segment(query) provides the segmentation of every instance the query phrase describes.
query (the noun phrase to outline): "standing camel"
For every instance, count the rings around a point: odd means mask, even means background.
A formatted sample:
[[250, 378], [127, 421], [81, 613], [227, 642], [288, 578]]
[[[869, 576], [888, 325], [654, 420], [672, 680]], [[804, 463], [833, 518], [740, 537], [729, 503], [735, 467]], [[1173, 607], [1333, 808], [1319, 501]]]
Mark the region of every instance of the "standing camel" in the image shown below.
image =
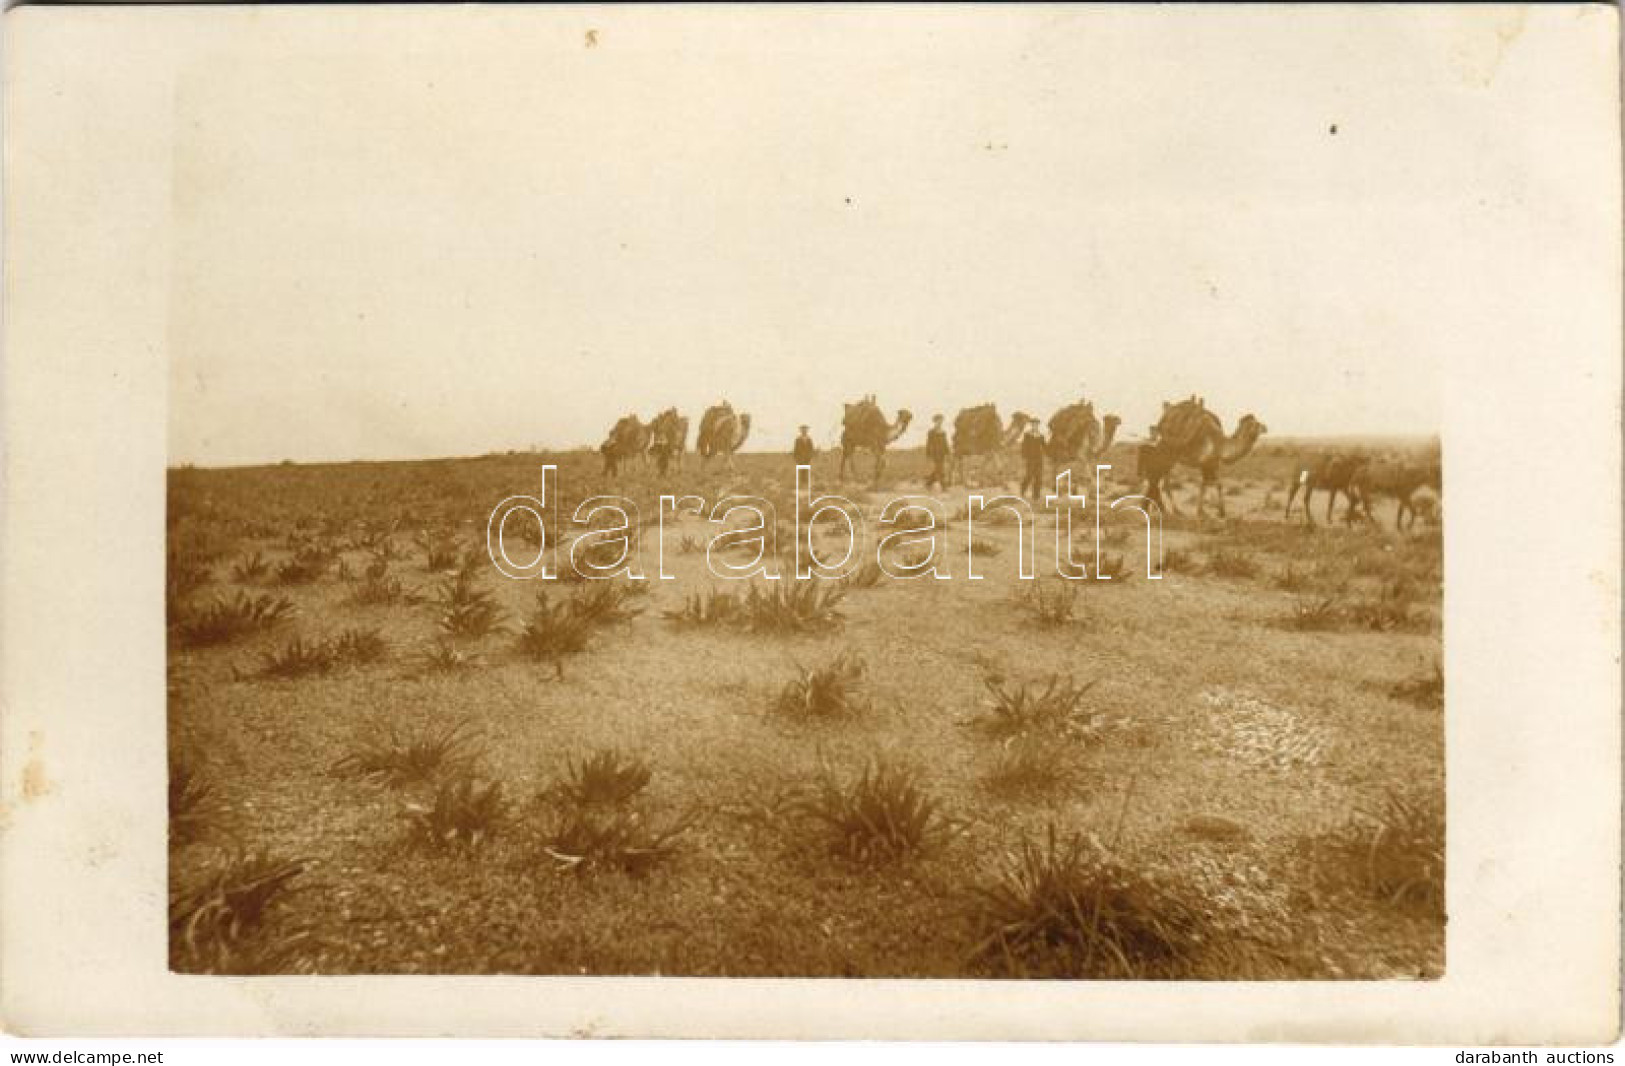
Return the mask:
[[711, 459], [718, 456], [723, 458], [726, 470], [734, 471], [733, 456], [743, 445], [751, 430], [751, 414], [736, 414], [729, 403], [722, 402], [707, 409], [702, 416], [696, 440], [696, 450], [701, 459], [702, 469], [708, 467]]
[[1080, 461], [1091, 467], [1110, 449], [1121, 421], [1116, 414], [1107, 414], [1103, 420], [1097, 420], [1092, 403], [1085, 401], [1069, 405], [1056, 412], [1048, 422], [1049, 433], [1046, 449], [1048, 458], [1057, 471]]
[[1326, 522], [1331, 523], [1336, 499], [1341, 492], [1350, 502], [1349, 521], [1353, 518], [1352, 480], [1370, 461], [1368, 456], [1333, 452], [1300, 459], [1294, 466], [1283, 518], [1289, 519], [1298, 491], [1302, 489], [1304, 515], [1308, 526], [1315, 526], [1310, 502], [1316, 489], [1327, 489]]
[[1012, 413], [1008, 428], [1002, 426], [996, 405], [991, 402], [962, 410], [955, 417], [952, 438], [952, 477], [968, 483], [965, 473], [965, 462], [968, 457], [991, 456], [996, 479], [1002, 483], [1004, 479], [1003, 466], [1004, 453], [1020, 439], [1027, 424], [1035, 420], [1022, 411]]
[[886, 447], [902, 436], [912, 419], [912, 413], [906, 409], [899, 410], [895, 423], [888, 423], [872, 394], [859, 402], [845, 404], [841, 442], [842, 453], [839, 477], [843, 482], [854, 453], [858, 450], [870, 450], [875, 456], [874, 482], [878, 484], [884, 471]]
[[652, 448], [660, 449], [669, 461], [674, 461], [677, 469], [681, 469], [686, 450], [689, 425], [689, 420], [678, 413], [673, 406], [659, 413], [649, 424], [652, 440]]
[[652, 437], [649, 426], [641, 422], [635, 414], [629, 414], [618, 420], [599, 449], [604, 461], [604, 473], [610, 475], [617, 474], [622, 463], [636, 457], [646, 458]]
[[1152, 440], [1140, 447], [1139, 472], [1145, 484], [1147, 496], [1160, 506], [1167, 507], [1163, 494], [1164, 480], [1180, 464], [1197, 468], [1201, 475], [1198, 499], [1198, 517], [1203, 516], [1207, 492], [1210, 487], [1216, 490], [1220, 517], [1225, 516], [1225, 501], [1218, 477], [1221, 466], [1232, 464], [1249, 454], [1267, 427], [1251, 414], [1243, 415], [1233, 434], [1226, 438], [1219, 417], [1207, 410], [1203, 402], [1194, 398], [1177, 404], [1165, 404], [1163, 417], [1153, 429]]
[[1395, 529], [1402, 532], [1414, 524], [1418, 511], [1416, 494], [1425, 487], [1437, 492], [1442, 488], [1442, 472], [1439, 462], [1411, 462], [1387, 460], [1367, 464], [1352, 478], [1349, 491], [1351, 521], [1358, 507], [1369, 521], [1376, 522], [1370, 504], [1374, 497], [1385, 496], [1396, 500]]

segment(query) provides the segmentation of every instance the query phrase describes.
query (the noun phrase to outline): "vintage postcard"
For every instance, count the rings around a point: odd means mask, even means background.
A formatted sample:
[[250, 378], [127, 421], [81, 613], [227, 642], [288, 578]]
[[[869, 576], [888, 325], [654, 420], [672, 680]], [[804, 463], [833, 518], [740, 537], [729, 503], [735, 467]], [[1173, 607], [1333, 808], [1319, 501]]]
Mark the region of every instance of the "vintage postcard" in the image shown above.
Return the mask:
[[1617, 12], [1583, 6], [19, 7], [5, 15], [5, 1023], [21, 1031], [1549, 1042], [1608, 1039], [1618, 1012], [1620, 215]]

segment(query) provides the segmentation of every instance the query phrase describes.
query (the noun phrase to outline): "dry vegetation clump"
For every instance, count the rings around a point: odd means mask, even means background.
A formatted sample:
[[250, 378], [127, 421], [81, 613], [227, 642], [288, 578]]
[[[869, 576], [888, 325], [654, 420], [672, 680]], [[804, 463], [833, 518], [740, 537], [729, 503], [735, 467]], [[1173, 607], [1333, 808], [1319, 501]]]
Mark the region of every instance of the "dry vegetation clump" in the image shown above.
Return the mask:
[[1375, 811], [1358, 813], [1326, 834], [1304, 841], [1299, 853], [1307, 855], [1323, 887], [1361, 892], [1389, 906], [1418, 909], [1437, 917], [1444, 913], [1445, 820], [1441, 794], [1409, 795], [1390, 791]]
[[1231, 548], [1221, 548], [1208, 556], [1205, 571], [1216, 576], [1233, 579], [1251, 579], [1258, 576], [1261, 568], [1256, 556], [1245, 551]]
[[449, 637], [465, 639], [478, 639], [503, 630], [506, 619], [506, 613], [491, 590], [480, 588], [472, 571], [464, 569], [442, 582], [430, 602], [430, 608], [435, 614], [437, 627]]
[[845, 593], [838, 583], [815, 578], [782, 580], [774, 583], [770, 591], [764, 592], [761, 585], [752, 585], [741, 606], [745, 624], [754, 631], [776, 633], [815, 632], [839, 627], [845, 620], [840, 608]]
[[1051, 580], [1038, 580], [1021, 583], [1013, 595], [1014, 601], [1030, 611], [1033, 622], [1041, 628], [1049, 629], [1060, 628], [1081, 620], [1078, 616], [1080, 599], [1077, 583], [1061, 578]]
[[169, 838], [171, 846], [180, 846], [195, 842], [207, 836], [212, 822], [219, 809], [219, 803], [212, 783], [190, 757], [183, 753], [172, 752], [168, 766], [168, 796]]
[[304, 544], [296, 548], [291, 556], [272, 567], [272, 582], [282, 586], [298, 586], [313, 583], [325, 573], [338, 557], [336, 551], [326, 545]]
[[1296, 596], [1291, 611], [1283, 618], [1283, 625], [1287, 628], [1303, 631], [1326, 631], [1336, 629], [1342, 625], [1345, 614], [1340, 593], [1332, 592]]
[[417, 674], [456, 674], [466, 672], [483, 665], [484, 660], [477, 652], [448, 639], [443, 638], [433, 642], [419, 652], [416, 657]]
[[1354, 625], [1376, 632], [1406, 631], [1420, 628], [1428, 624], [1425, 615], [1417, 609], [1413, 599], [1413, 589], [1403, 577], [1386, 580], [1377, 595], [1362, 596], [1351, 604], [1349, 616]]
[[457, 570], [462, 562], [461, 548], [456, 537], [450, 534], [431, 534], [426, 531], [421, 531], [413, 535], [413, 542], [423, 554], [423, 569], [432, 573]]
[[1041, 845], [1024, 838], [997, 879], [974, 890], [973, 914], [982, 936], [972, 949], [972, 960], [993, 975], [1032, 978], [1142, 979], [1176, 977], [1196, 959], [1205, 941], [1201, 910], [1167, 885], [1116, 860], [1099, 842], [1076, 835], [1061, 841], [1052, 822]]
[[581, 807], [625, 805], [638, 797], [652, 780], [652, 767], [642, 756], [611, 747], [597, 749], [578, 761], [574, 758], [568, 759], [565, 777], [548, 789], [547, 796], [554, 804]]
[[821, 828], [828, 850], [841, 859], [860, 864], [884, 864], [916, 856], [942, 841], [952, 826], [940, 802], [926, 790], [916, 769], [882, 758], [868, 763], [856, 778], [842, 783], [827, 767], [813, 784], [790, 798], [786, 808], [809, 819]]
[[1000, 745], [992, 765], [983, 779], [983, 784], [993, 795], [1015, 799], [1026, 799], [1053, 793], [1073, 779], [1074, 769], [1069, 752], [1050, 737], [1039, 734], [1022, 733], [1006, 737]]
[[866, 558], [864, 562], [852, 573], [843, 579], [843, 587], [850, 590], [867, 590], [876, 588], [882, 583], [885, 574], [876, 558]]
[[1435, 661], [1430, 671], [1423, 675], [1402, 681], [1393, 685], [1390, 691], [1393, 696], [1424, 707], [1433, 708], [1442, 708], [1444, 701], [1444, 676], [1441, 662]]
[[299, 890], [291, 884], [303, 874], [308, 863], [302, 859], [288, 860], [261, 853], [233, 855], [194, 888], [172, 892], [169, 910], [170, 967], [177, 972], [220, 974], [267, 974], [296, 972], [312, 940], [309, 932], [299, 928], [278, 932], [275, 919], [285, 910], [290, 897]]
[[260, 676], [281, 679], [294, 679], [316, 674], [322, 674], [344, 665], [364, 665], [382, 661], [388, 655], [388, 643], [377, 629], [353, 627], [326, 639], [307, 639], [296, 634], [281, 647], [262, 653]]
[[283, 624], [292, 618], [295, 612], [294, 605], [284, 597], [266, 594], [252, 595], [239, 591], [231, 600], [217, 598], [200, 608], [184, 610], [175, 622], [174, 632], [181, 646], [191, 648], [214, 646], [231, 642], [249, 634], [269, 630]]
[[565, 777], [541, 792], [536, 800], [541, 812], [541, 849], [562, 869], [579, 874], [615, 871], [642, 878], [676, 854], [681, 836], [693, 826], [697, 816], [693, 810], [661, 824], [649, 817], [642, 802], [654, 770], [641, 756], [611, 748], [597, 750], [580, 761], [570, 760]]
[[425, 850], [467, 852], [476, 849], [501, 831], [508, 819], [509, 811], [500, 782], [482, 782], [466, 769], [441, 782], [427, 803], [408, 802], [403, 809], [407, 824], [406, 843], [408, 847]]
[[629, 621], [642, 613], [642, 608], [630, 605], [632, 601], [648, 594], [648, 585], [643, 582], [615, 582], [598, 580], [591, 583], [573, 596], [569, 608], [590, 626], [599, 626]]
[[233, 583], [241, 585], [256, 585], [265, 581], [270, 573], [270, 565], [258, 550], [243, 558], [232, 566], [230, 576]]
[[332, 765], [331, 771], [337, 775], [367, 780], [391, 787], [404, 788], [425, 784], [447, 776], [461, 776], [470, 773], [481, 754], [465, 719], [447, 725], [428, 728], [404, 737], [394, 725], [374, 725], [351, 750]]
[[684, 597], [682, 607], [664, 610], [663, 617], [679, 626], [714, 626], [734, 624], [742, 618], [743, 613], [740, 598], [733, 592], [711, 589], [704, 593], [692, 593]]
[[868, 708], [860, 693], [866, 668], [863, 659], [854, 652], [844, 651], [823, 666], [812, 668], [798, 667], [798, 676], [785, 684], [776, 701], [775, 708], [782, 713], [795, 717], [823, 719], [850, 716]]
[[1001, 739], [1036, 733], [1077, 738], [1090, 738], [1098, 735], [1102, 727], [1099, 714], [1085, 708], [1085, 698], [1097, 682], [1091, 681], [1080, 685], [1071, 677], [1056, 673], [1049, 676], [1040, 690], [1030, 683], [1006, 683], [1001, 677], [984, 678], [984, 684], [992, 698], [983, 715], [973, 721], [975, 725], [989, 735]]
[[554, 601], [544, 589], [538, 591], [532, 611], [527, 616], [517, 638], [517, 648], [525, 657], [553, 664], [557, 678], [563, 679], [565, 659], [585, 650], [597, 622], [591, 612], [602, 607], [587, 606], [592, 602], [580, 596]]

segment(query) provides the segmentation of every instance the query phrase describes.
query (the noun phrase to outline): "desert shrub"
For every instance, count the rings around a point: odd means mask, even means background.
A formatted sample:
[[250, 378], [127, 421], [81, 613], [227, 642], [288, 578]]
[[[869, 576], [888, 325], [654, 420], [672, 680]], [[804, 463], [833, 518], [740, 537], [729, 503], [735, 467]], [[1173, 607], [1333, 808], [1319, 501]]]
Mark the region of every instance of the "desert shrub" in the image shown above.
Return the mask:
[[268, 630], [280, 625], [292, 618], [295, 612], [293, 604], [285, 598], [262, 594], [254, 596], [239, 591], [231, 600], [217, 598], [202, 607], [184, 612], [176, 622], [175, 631], [180, 644], [187, 647], [205, 647], [231, 642], [247, 634]]
[[379, 662], [387, 656], [389, 648], [388, 643], [378, 629], [370, 627], [348, 627], [329, 639], [329, 649], [336, 663], [369, 664]]
[[1004, 738], [1033, 733], [1086, 737], [1095, 735], [1100, 730], [1099, 717], [1084, 707], [1084, 699], [1097, 682], [1091, 681], [1080, 685], [1070, 676], [1051, 674], [1041, 690], [1028, 683], [1010, 684], [997, 677], [984, 678], [984, 684], [992, 698], [985, 715], [976, 720], [981, 729], [993, 736]]
[[1206, 568], [1209, 573], [1222, 577], [1236, 579], [1251, 579], [1257, 577], [1260, 571], [1260, 567], [1256, 557], [1243, 551], [1230, 548], [1221, 548], [1210, 555], [1207, 560]]
[[1019, 601], [1025, 603], [1035, 624], [1042, 628], [1058, 628], [1069, 624], [1076, 619], [1078, 604], [1078, 590], [1075, 584], [1064, 579], [1051, 582], [1047, 581], [1024, 582], [1017, 594]]
[[500, 782], [481, 783], [472, 773], [464, 772], [441, 782], [427, 804], [410, 803], [403, 809], [408, 824], [406, 840], [409, 846], [438, 851], [467, 851], [477, 848], [501, 830], [508, 817], [508, 808]]
[[502, 630], [507, 615], [492, 591], [478, 587], [472, 572], [462, 571], [441, 583], [429, 605], [435, 614], [437, 627], [447, 635], [456, 638], [477, 639]]
[[578, 761], [572, 758], [568, 762], [565, 776], [548, 790], [547, 797], [557, 805], [584, 807], [625, 805], [642, 793], [652, 779], [652, 768], [642, 756], [611, 747], [597, 749]]
[[760, 632], [810, 632], [838, 627], [845, 621], [840, 606], [845, 594], [838, 584], [817, 579], [783, 580], [772, 583], [771, 591], [764, 592], [761, 585], [753, 585], [743, 603], [743, 613], [749, 627]]
[[790, 809], [809, 818], [823, 830], [829, 850], [842, 859], [861, 864], [887, 863], [916, 855], [943, 839], [950, 825], [940, 803], [925, 790], [915, 769], [888, 760], [875, 760], [866, 765], [855, 779], [842, 783], [826, 768], [815, 783], [792, 800]]
[[190, 758], [179, 754], [172, 754], [168, 766], [168, 792], [169, 838], [171, 845], [178, 846], [194, 842], [204, 837], [218, 808], [218, 801], [212, 784]]
[[999, 556], [1002, 552], [1000, 545], [994, 540], [972, 536], [968, 541], [968, 547], [971, 556], [993, 558]]
[[1103, 553], [1100, 558], [1095, 577], [1115, 581], [1125, 581], [1132, 576], [1132, 572], [1129, 568], [1124, 553]]
[[885, 575], [877, 559], [868, 557], [854, 572], [843, 579], [843, 585], [847, 588], [853, 590], [867, 590], [875, 588], [881, 583]]
[[448, 534], [431, 534], [426, 531], [421, 531], [413, 536], [413, 542], [423, 554], [423, 569], [433, 573], [457, 570], [461, 561], [460, 547], [455, 536]]
[[1344, 614], [1339, 594], [1333, 593], [1321, 595], [1296, 596], [1291, 610], [1284, 619], [1284, 624], [1289, 628], [1304, 631], [1322, 631], [1338, 628], [1342, 623]]
[[225, 974], [276, 973], [296, 972], [311, 941], [310, 933], [301, 929], [277, 933], [273, 919], [298, 889], [291, 884], [305, 872], [306, 860], [285, 860], [262, 853], [234, 855], [198, 886], [172, 894], [169, 911], [171, 968], [179, 972]]
[[866, 707], [859, 695], [866, 667], [863, 660], [854, 653], [843, 651], [827, 664], [811, 669], [798, 666], [798, 676], [785, 683], [774, 706], [782, 713], [805, 718], [831, 718], [857, 713]]
[[570, 805], [554, 809], [542, 843], [543, 850], [562, 868], [578, 874], [587, 874], [613, 870], [640, 878], [677, 853], [680, 837], [692, 827], [695, 818], [691, 814], [661, 825], [652, 824], [641, 811], [624, 806], [601, 808]]
[[648, 591], [646, 585], [639, 583], [598, 580], [590, 583], [572, 596], [568, 609], [590, 627], [628, 621], [638, 616], [643, 608], [631, 606], [630, 602]]
[[259, 551], [257, 551], [235, 563], [230, 571], [231, 579], [234, 583], [241, 585], [257, 584], [263, 582], [270, 572], [270, 566]]
[[423, 784], [444, 776], [462, 776], [469, 773], [479, 757], [479, 750], [465, 720], [431, 727], [403, 736], [394, 725], [374, 724], [352, 749], [333, 764], [330, 770], [337, 775], [369, 780], [396, 788]]
[[678, 554], [685, 555], [704, 553], [706, 542], [692, 535], [684, 535], [678, 544], [677, 549]]
[[419, 672], [445, 674], [457, 673], [482, 665], [483, 661], [478, 653], [447, 639], [442, 639], [434, 642], [419, 652], [416, 658]]
[[334, 561], [337, 556], [330, 549], [312, 544], [299, 546], [291, 556], [283, 560], [272, 569], [272, 578], [275, 584], [286, 586], [304, 585], [318, 580]]
[[214, 580], [212, 567], [206, 563], [182, 553], [172, 552], [168, 555], [165, 575], [166, 579], [166, 602], [174, 608], [194, 593]]
[[1391, 687], [1391, 694], [1398, 698], [1425, 707], [1439, 708], [1443, 706], [1444, 698], [1444, 676], [1441, 663], [1435, 661], [1430, 671], [1424, 675], [1399, 682]]
[[1018, 977], [1120, 979], [1174, 976], [1198, 954], [1205, 936], [1200, 911], [1158, 880], [1124, 866], [1094, 841], [1076, 835], [1061, 841], [1051, 823], [1042, 844], [1023, 839], [996, 880], [973, 890], [973, 916], [983, 936], [972, 948], [972, 958], [993, 973]]
[[1034, 796], [1052, 792], [1067, 782], [1072, 777], [1072, 766], [1066, 750], [1053, 742], [1052, 738], [1037, 734], [1018, 734], [1007, 737], [1001, 745], [992, 765], [984, 778], [984, 786], [996, 795], [1015, 798]]
[[1306, 842], [1320, 883], [1329, 888], [1359, 891], [1392, 906], [1421, 908], [1433, 914], [1442, 913], [1444, 902], [1445, 825], [1442, 798], [1438, 795], [1407, 795], [1390, 792], [1375, 810], [1358, 813], [1330, 832]]
[[293, 679], [330, 671], [338, 663], [332, 644], [326, 641], [310, 639], [295, 635], [280, 648], [262, 653], [261, 668], [262, 676], [274, 678]]
[[1352, 603], [1349, 613], [1351, 620], [1360, 627], [1378, 632], [1400, 631], [1419, 627], [1424, 621], [1424, 616], [1414, 607], [1410, 584], [1402, 579], [1387, 580], [1378, 595], [1361, 597]]
[[1168, 548], [1163, 552], [1161, 560], [1163, 573], [1193, 573], [1197, 568], [1190, 552], [1177, 548]]
[[685, 597], [681, 607], [669, 609], [663, 612], [663, 618], [681, 626], [705, 626], [733, 624], [743, 617], [741, 600], [735, 593], [713, 589], [703, 593], [692, 593]]
[[517, 637], [517, 648], [524, 656], [553, 664], [558, 678], [564, 675], [563, 664], [566, 658], [585, 650], [593, 628], [591, 622], [575, 612], [567, 601], [551, 601], [545, 590], [541, 590]]
[[355, 585], [349, 595], [350, 602], [363, 606], [381, 606], [399, 604], [411, 605], [420, 602], [421, 598], [415, 590], [410, 589], [398, 578], [384, 571], [375, 573], [369, 565], [369, 569]]

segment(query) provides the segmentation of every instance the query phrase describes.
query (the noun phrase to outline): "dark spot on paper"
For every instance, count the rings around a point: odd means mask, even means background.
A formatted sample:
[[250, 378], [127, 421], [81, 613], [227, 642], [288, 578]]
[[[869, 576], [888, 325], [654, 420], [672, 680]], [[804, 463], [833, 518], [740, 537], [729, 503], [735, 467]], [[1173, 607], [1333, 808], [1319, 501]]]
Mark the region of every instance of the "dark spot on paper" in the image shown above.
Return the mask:
[[1338, 126], [1335, 122], [1329, 126], [1329, 135], [1336, 135], [1338, 132]]
[[595, 29], [588, 29], [585, 33], [585, 47], [590, 48], [596, 47], [598, 43], [598, 31]]

